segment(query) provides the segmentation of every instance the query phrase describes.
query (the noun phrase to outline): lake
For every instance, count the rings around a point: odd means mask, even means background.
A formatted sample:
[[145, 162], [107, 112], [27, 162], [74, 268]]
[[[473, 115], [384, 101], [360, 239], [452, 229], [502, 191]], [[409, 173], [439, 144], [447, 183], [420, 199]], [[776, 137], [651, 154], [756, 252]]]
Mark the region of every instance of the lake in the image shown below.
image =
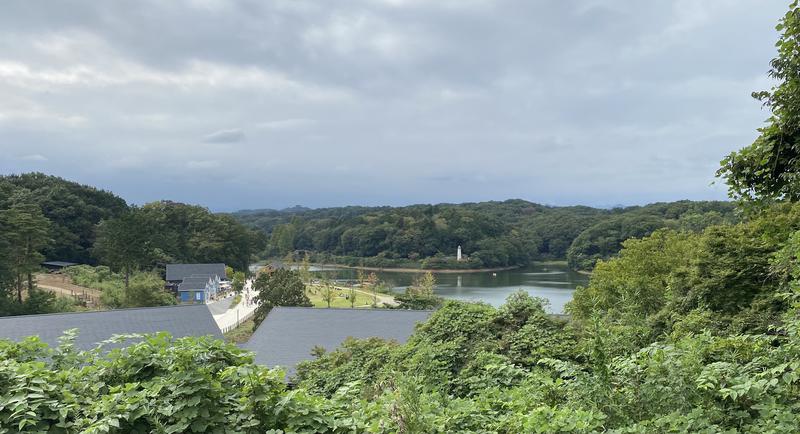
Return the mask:
[[[563, 313], [565, 303], [571, 300], [576, 286], [588, 284], [588, 276], [572, 271], [564, 263], [539, 263], [526, 267], [507, 271], [471, 273], [446, 273], [434, 274], [437, 281], [435, 292], [444, 298], [485, 302], [495, 306], [501, 305], [509, 294], [521, 289], [534, 296], [547, 299], [550, 303], [549, 311], [553, 313]], [[379, 279], [387, 283], [397, 292], [403, 292], [420, 273], [383, 272], [375, 272]], [[317, 275], [336, 280], [346, 280], [357, 279], [357, 270], [325, 266], [321, 268], [313, 267], [312, 272]]]

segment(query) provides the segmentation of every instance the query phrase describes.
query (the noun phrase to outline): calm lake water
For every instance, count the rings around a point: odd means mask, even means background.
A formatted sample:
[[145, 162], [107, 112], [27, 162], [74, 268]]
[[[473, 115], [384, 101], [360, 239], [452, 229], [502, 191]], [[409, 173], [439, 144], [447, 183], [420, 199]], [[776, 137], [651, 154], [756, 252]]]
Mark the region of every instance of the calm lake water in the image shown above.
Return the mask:
[[[571, 300], [576, 286], [588, 283], [588, 277], [570, 270], [565, 264], [542, 263], [523, 268], [496, 272], [496, 276], [491, 272], [452, 274], [434, 274], [437, 280], [436, 293], [445, 298], [484, 302], [497, 306], [501, 305], [509, 294], [520, 289], [526, 291], [533, 296], [545, 298], [550, 302], [549, 310], [553, 313], [562, 313], [565, 303]], [[379, 279], [387, 283], [396, 291], [401, 292], [411, 285], [419, 273], [375, 272]], [[357, 271], [352, 269], [325, 267], [321, 269], [315, 267], [311, 269], [317, 275], [336, 280], [357, 279]]]

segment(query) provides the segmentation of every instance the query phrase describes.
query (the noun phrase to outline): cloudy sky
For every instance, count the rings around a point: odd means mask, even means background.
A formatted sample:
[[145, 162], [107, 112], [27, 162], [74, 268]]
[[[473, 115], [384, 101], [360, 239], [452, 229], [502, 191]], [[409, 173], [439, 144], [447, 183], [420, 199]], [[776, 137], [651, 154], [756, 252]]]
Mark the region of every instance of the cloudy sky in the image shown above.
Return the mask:
[[767, 115], [749, 93], [769, 87], [766, 73], [777, 36], [774, 27], [789, 1], [765, 0], [435, 0], [190, 0], [80, 1], [4, 0], [0, 6], [0, 174], [40, 171], [109, 189], [134, 203], [165, 199], [201, 204], [215, 210], [255, 208], [455, 202], [520, 198], [551, 204], [634, 204], [665, 200], [725, 198], [724, 185], [710, 185], [722, 156], [751, 142]]

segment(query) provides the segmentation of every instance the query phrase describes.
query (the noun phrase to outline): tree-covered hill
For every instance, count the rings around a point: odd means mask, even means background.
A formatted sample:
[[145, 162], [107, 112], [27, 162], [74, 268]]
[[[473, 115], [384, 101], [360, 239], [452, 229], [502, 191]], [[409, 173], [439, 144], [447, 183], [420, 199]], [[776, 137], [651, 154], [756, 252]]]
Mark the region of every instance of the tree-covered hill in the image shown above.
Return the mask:
[[[145, 271], [148, 277], [145, 289], [156, 294], [163, 291], [164, 285], [160, 278], [167, 262], [223, 262], [239, 270], [247, 269], [255, 252], [263, 250], [266, 240], [262, 233], [248, 229], [230, 216], [211, 213], [207, 208], [166, 201], [153, 202], [142, 207], [130, 206], [122, 199], [109, 192], [40, 173], [29, 174], [0, 176], [0, 315], [50, 312], [62, 309], [63, 303], [44, 291], [37, 291], [35, 274], [41, 270], [40, 263], [46, 259], [111, 266], [111, 270], [125, 275], [125, 293], [116, 298], [134, 299], [128, 284], [133, 271]], [[143, 300], [135, 300], [126, 305], [142, 305]], [[165, 297], [151, 297], [147, 299], [164, 301]]]
[[13, 204], [24, 203], [35, 204], [51, 224], [50, 242], [42, 252], [47, 259], [84, 263], [95, 263], [91, 251], [94, 241], [94, 228], [101, 220], [117, 217], [127, 210], [128, 206], [124, 200], [110, 192], [40, 173], [27, 173], [19, 175], [0, 176], [0, 210], [10, 208]]
[[[506, 201], [456, 204], [420, 205], [400, 207], [349, 207], [314, 209], [294, 208], [286, 210], [251, 210], [234, 213], [235, 218], [246, 225], [259, 229], [270, 237], [266, 256], [280, 256], [299, 250], [309, 251], [324, 259], [354, 264], [362, 262], [368, 265], [389, 266], [417, 262], [429, 268], [465, 267], [492, 267], [518, 265], [541, 259], [568, 259], [576, 269], [590, 269], [598, 259], [611, 257], [618, 252], [624, 239], [644, 236], [663, 226], [698, 231], [709, 225], [736, 220], [733, 204], [726, 202], [699, 202], [683, 201], [625, 208], [601, 209], [582, 206], [560, 207], [547, 206], [516, 199]], [[459, 265], [452, 258], [458, 245], [470, 259]]]

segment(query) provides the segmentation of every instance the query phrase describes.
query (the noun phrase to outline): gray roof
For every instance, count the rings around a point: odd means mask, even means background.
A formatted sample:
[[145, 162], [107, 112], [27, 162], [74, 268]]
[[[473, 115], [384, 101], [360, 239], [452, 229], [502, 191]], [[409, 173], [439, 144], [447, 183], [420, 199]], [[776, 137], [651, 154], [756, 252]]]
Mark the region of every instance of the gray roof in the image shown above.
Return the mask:
[[192, 277], [186, 278], [180, 283], [178, 287], [178, 291], [186, 291], [201, 290], [205, 289], [207, 284], [209, 283], [210, 277], [206, 276], [207, 277]]
[[9, 339], [18, 341], [27, 336], [38, 335], [42, 341], [53, 346], [58, 344], [58, 339], [66, 329], [79, 328], [76, 346], [81, 349], [89, 349], [97, 343], [107, 339], [116, 334], [168, 332], [175, 337], [198, 336], [211, 335], [218, 338], [223, 337], [209, 310], [204, 304], [195, 305], [124, 309], [105, 311], [0, 317], [0, 339]]
[[58, 267], [62, 268], [79, 265], [79, 264], [73, 262], [59, 261], [46, 261], [41, 263], [41, 265]]
[[255, 352], [255, 359], [257, 363], [270, 367], [282, 366], [292, 373], [296, 364], [301, 361], [313, 359], [311, 352], [315, 346], [320, 346], [328, 350], [334, 350], [348, 337], [360, 338], [379, 337], [404, 343], [413, 331], [415, 324], [426, 321], [433, 311], [392, 310], [388, 309], [337, 309], [286, 307], [274, 307], [247, 343], [242, 347]]
[[215, 275], [220, 277], [221, 279], [226, 277], [225, 270], [225, 264], [219, 263], [213, 264], [166, 264], [166, 281], [181, 281], [184, 279], [193, 275], [206, 275], [211, 276]]

